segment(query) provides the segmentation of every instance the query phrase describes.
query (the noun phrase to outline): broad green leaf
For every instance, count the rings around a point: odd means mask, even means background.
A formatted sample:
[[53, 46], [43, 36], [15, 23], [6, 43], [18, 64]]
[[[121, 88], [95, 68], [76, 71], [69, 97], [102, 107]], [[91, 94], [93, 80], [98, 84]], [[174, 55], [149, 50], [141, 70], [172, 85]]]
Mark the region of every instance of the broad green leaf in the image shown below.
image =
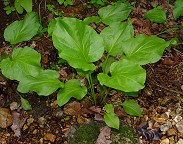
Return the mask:
[[133, 37], [134, 35], [134, 30], [132, 25], [130, 21], [126, 22], [122, 22], [124, 23], [119, 22], [113, 23], [111, 24], [107, 27], [101, 32], [101, 36], [103, 37], [105, 44], [105, 49], [108, 53], [108, 54], [113, 56], [120, 55], [122, 54], [122, 50], [123, 42]]
[[107, 104], [104, 106], [107, 113], [114, 113], [114, 106], [111, 104]]
[[24, 110], [32, 110], [32, 107], [28, 100], [27, 100], [22, 97], [21, 98], [21, 105]]
[[147, 18], [154, 22], [159, 23], [164, 23], [166, 20], [167, 22], [166, 18], [166, 14], [165, 10], [162, 10], [164, 9], [160, 6], [158, 6], [158, 7], [151, 10], [147, 12], [145, 16], [143, 17], [146, 18]]
[[18, 1], [19, 0], [15, 0], [15, 3], [14, 4], [16, 9], [19, 14], [22, 14], [24, 10]]
[[19, 2], [17, 3], [21, 3], [20, 4], [26, 11], [27, 12], [31, 12], [32, 10], [32, 0], [16, 0]]
[[57, 90], [59, 88], [63, 87], [64, 84], [59, 80], [59, 73], [57, 71], [51, 70], [43, 70], [38, 74], [40, 75], [35, 76], [27, 75], [25, 79], [21, 80], [17, 88], [19, 92], [25, 93], [33, 91], [37, 93], [38, 95], [47, 96], [51, 94]]
[[106, 112], [104, 116], [104, 120], [106, 124], [110, 127], [117, 129], [119, 129], [120, 122], [118, 117], [114, 112], [114, 106], [111, 104], [106, 104], [105, 107]]
[[71, 98], [72, 97], [77, 98], [75, 99], [81, 100], [87, 93], [87, 89], [84, 85], [82, 88], [80, 81], [75, 79], [72, 79], [67, 82], [66, 83], [64, 87], [64, 88], [59, 91], [57, 97], [59, 107], [60, 106], [62, 106], [68, 102]]
[[139, 63], [137, 64], [144, 65], [150, 63], [154, 63], [158, 61], [162, 57], [163, 51], [164, 53], [165, 48], [169, 46], [170, 42], [152, 35], [152, 36], [139, 35], [138, 37], [134, 38], [132, 38], [123, 43], [123, 51], [125, 54], [127, 59], [134, 62], [135, 63]]
[[59, 52], [59, 56], [67, 61], [72, 67], [84, 70], [85, 71], [91, 70], [91, 71], [95, 70], [95, 66], [92, 62], [98, 61], [102, 56], [104, 51], [103, 40], [97, 33], [94, 29], [87, 25], [82, 21], [75, 18], [65, 18], [61, 19], [58, 19], [52, 34], [52, 37], [54, 45], [57, 48]]
[[34, 76], [38, 75], [42, 68], [41, 69], [40, 59], [41, 61], [41, 56], [38, 52], [31, 48], [26, 46], [27, 47], [22, 48], [18, 48], [13, 51], [12, 56], [10, 59], [9, 57], [7, 58], [2, 60], [0, 64], [0, 67], [3, 75], [8, 78], [12, 80], [17, 80], [19, 81], [25, 78], [26, 75], [30, 75]]
[[54, 19], [49, 23], [48, 28], [48, 35], [51, 36], [52, 36], [52, 34], [53, 32], [58, 19], [63, 19], [59, 17]]
[[97, 23], [101, 21], [101, 19], [97, 16], [90, 16], [92, 17], [88, 17], [83, 20], [88, 26], [90, 23], [97, 22]]
[[142, 67], [135, 63], [127, 60], [125, 59], [122, 60], [117, 62], [115, 62], [111, 65], [110, 70], [111, 76], [106, 75], [108, 74], [100, 73], [98, 76], [98, 80], [99, 80], [101, 85], [105, 85], [112, 88], [127, 92], [132, 92], [137, 91], [143, 88], [144, 88], [144, 84], [146, 79], [146, 72]]
[[4, 36], [5, 40], [11, 43], [12, 44], [18, 44], [19, 42], [26, 41], [30, 40], [32, 37], [36, 35], [40, 25], [39, 22], [37, 13], [33, 12], [30, 12], [29, 14], [28, 12], [24, 19], [20, 21], [16, 21], [11, 24], [6, 28], [4, 32]]
[[183, 13], [183, 0], [176, 0], [173, 12], [174, 16], [175, 19], [179, 18]]
[[107, 24], [108, 25], [114, 22], [119, 22], [127, 19], [129, 15], [133, 8], [129, 3], [124, 3], [118, 2], [114, 5], [110, 5], [106, 7], [101, 8], [98, 12], [99, 15], [103, 23]]
[[142, 111], [139, 104], [133, 100], [126, 100], [126, 101], [122, 103], [122, 105], [125, 111], [129, 114], [135, 116], [141, 116], [142, 112]]

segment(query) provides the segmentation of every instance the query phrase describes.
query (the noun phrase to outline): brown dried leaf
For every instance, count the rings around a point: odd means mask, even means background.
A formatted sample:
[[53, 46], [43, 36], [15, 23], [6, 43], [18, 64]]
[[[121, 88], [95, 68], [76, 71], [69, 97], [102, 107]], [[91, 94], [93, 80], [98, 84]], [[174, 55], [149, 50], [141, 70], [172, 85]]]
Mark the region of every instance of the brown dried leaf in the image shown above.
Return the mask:
[[56, 136], [50, 133], [47, 133], [46, 135], [45, 133], [44, 140], [49, 140], [49, 141], [54, 143], [56, 138]]
[[109, 126], [105, 126], [100, 129], [100, 133], [96, 142], [96, 144], [111, 144], [112, 142], [110, 139], [111, 132], [111, 128], [107, 127]]
[[80, 115], [81, 111], [81, 104], [78, 102], [74, 101], [72, 102], [71, 102], [65, 105], [63, 110], [64, 114], [72, 116], [76, 116]]

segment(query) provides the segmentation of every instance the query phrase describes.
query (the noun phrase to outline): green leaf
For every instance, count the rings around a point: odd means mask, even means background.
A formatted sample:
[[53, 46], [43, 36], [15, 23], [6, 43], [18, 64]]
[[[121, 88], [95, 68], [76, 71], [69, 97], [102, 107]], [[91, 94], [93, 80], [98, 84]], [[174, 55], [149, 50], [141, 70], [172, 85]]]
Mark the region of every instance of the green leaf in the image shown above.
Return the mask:
[[159, 23], [164, 23], [166, 20], [167, 22], [166, 17], [166, 13], [161, 6], [157, 6], [159, 7], [153, 9], [149, 11], [145, 14], [144, 18], [147, 18], [154, 22]]
[[32, 10], [32, 0], [17, 0], [20, 5], [27, 11], [25, 12], [31, 12]]
[[21, 98], [21, 105], [24, 110], [32, 110], [32, 107], [28, 100], [27, 100], [22, 97]]
[[103, 72], [107, 74], [108, 72], [109, 74], [111, 64], [114, 62], [115, 62], [115, 61], [114, 57], [110, 56], [109, 57], [109, 58], [103, 62], [102, 67]]
[[122, 103], [122, 105], [125, 111], [129, 114], [135, 116], [141, 116], [142, 115], [142, 111], [139, 104], [133, 100], [126, 100], [126, 101]]
[[134, 36], [134, 32], [133, 27], [130, 21], [126, 22], [122, 22], [124, 23], [119, 22], [113, 23], [111, 24], [107, 27], [101, 32], [101, 36], [103, 37], [105, 44], [105, 49], [108, 53], [108, 54], [113, 56], [120, 55], [122, 54], [122, 50], [123, 42], [133, 37]]
[[98, 23], [102, 20], [97, 16], [90, 16], [92, 17], [88, 17], [83, 20], [85, 23], [85, 24], [89, 25], [90, 23], [97, 22]]
[[106, 104], [105, 106], [106, 112], [104, 116], [104, 120], [105, 122], [108, 126], [119, 130], [119, 128], [120, 122], [118, 117], [114, 112], [114, 106], [111, 104]]
[[18, 1], [19, 0], [15, 0], [15, 3], [14, 4], [16, 9], [19, 14], [22, 14], [24, 10], [23, 8]]
[[24, 20], [18, 21], [16, 21], [11, 24], [6, 28], [4, 32], [4, 36], [5, 40], [11, 43], [12, 44], [16, 44], [23, 41], [27, 41], [31, 39], [32, 37], [36, 35], [40, 25], [39, 22], [37, 13], [33, 12], [28, 13], [25, 17]]
[[112, 88], [127, 92], [132, 92], [137, 91], [143, 88], [144, 88], [144, 84], [146, 79], [146, 72], [142, 67], [135, 63], [127, 60], [125, 59], [122, 60], [117, 62], [115, 62], [111, 65], [110, 70], [111, 76], [106, 75], [108, 74], [100, 73], [98, 76], [98, 80], [99, 80], [101, 85], [105, 85]]
[[119, 22], [127, 19], [129, 15], [133, 8], [129, 3], [123, 3], [119, 2], [114, 5], [110, 5], [106, 7], [101, 8], [98, 12], [99, 15], [102, 20], [102, 22], [108, 25], [112, 23], [113, 22]]
[[175, 19], [179, 18], [183, 13], [183, 0], [176, 0], [173, 12], [174, 16]]
[[150, 36], [140, 35], [135, 38], [132, 38], [123, 43], [123, 52], [125, 53], [126, 57], [126, 59], [130, 59], [129, 60], [134, 62], [135, 63], [139, 63], [137, 64], [144, 65], [150, 63], [154, 63], [158, 61], [162, 56], [163, 52], [164, 52], [165, 48], [169, 46], [170, 42], [152, 35]]
[[64, 87], [64, 88], [59, 91], [57, 96], [58, 104], [59, 106], [63, 106], [65, 104], [69, 101], [71, 97], [73, 97], [79, 100], [81, 100], [87, 93], [87, 89], [84, 85], [82, 88], [80, 81], [75, 79], [72, 79], [67, 82], [66, 83]]
[[59, 52], [59, 56], [67, 61], [72, 67], [84, 70], [85, 71], [91, 70], [91, 71], [95, 70], [95, 66], [92, 62], [98, 61], [102, 56], [104, 51], [103, 40], [97, 33], [94, 29], [87, 25], [82, 21], [79, 20], [75, 18], [64, 18], [62, 19], [58, 19], [52, 34], [52, 37], [54, 45], [58, 50]]
[[42, 69], [40, 64], [41, 56], [38, 52], [31, 48], [26, 46], [27, 47], [22, 48], [18, 48], [14, 50], [12, 54], [12, 58], [7, 58], [2, 60], [0, 64], [1, 70], [3, 75], [8, 78], [12, 80], [17, 80], [19, 81], [25, 78], [26, 75], [30, 75], [34, 76], [38, 75], [41, 70]]
[[57, 89], [62, 87], [64, 86], [62, 82], [59, 79], [59, 73], [57, 71], [51, 70], [43, 70], [38, 74], [40, 75], [35, 76], [27, 75], [25, 79], [21, 80], [17, 88], [19, 92], [25, 93], [33, 91], [37, 93], [39, 95], [47, 96], [51, 94], [57, 90]]

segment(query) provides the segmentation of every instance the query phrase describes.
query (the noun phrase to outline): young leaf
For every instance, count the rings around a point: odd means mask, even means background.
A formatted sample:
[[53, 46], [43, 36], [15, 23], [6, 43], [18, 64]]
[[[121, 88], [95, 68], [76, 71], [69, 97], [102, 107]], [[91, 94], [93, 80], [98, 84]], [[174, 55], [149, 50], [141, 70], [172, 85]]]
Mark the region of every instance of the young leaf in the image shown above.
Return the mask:
[[16, 9], [19, 14], [22, 14], [24, 10], [23, 8], [18, 1], [19, 0], [15, 0], [14, 4]]
[[85, 23], [85, 24], [89, 25], [90, 23], [97, 22], [97, 23], [101, 21], [101, 19], [97, 16], [90, 16], [92, 17], [88, 17], [83, 20]]
[[104, 120], [105, 122], [108, 126], [119, 130], [119, 126], [120, 124], [118, 116], [114, 113], [114, 106], [111, 104], [106, 104], [105, 106], [106, 112], [104, 116]]
[[107, 24], [108, 25], [112, 23], [113, 22], [119, 22], [127, 19], [130, 13], [133, 8], [129, 3], [124, 3], [118, 2], [114, 5], [110, 5], [106, 7], [101, 8], [98, 12], [99, 15], [103, 23]]
[[175, 19], [179, 18], [183, 13], [183, 0], [176, 0], [173, 12], [174, 16]]
[[146, 18], [147, 18], [154, 22], [159, 23], [164, 23], [166, 20], [166, 13], [161, 6], [158, 6], [158, 7], [151, 10], [147, 12], [145, 16], [143, 17]]
[[39, 22], [37, 13], [33, 12], [30, 12], [29, 14], [28, 12], [24, 19], [20, 21], [16, 21], [11, 24], [6, 28], [4, 32], [4, 36], [5, 40], [11, 43], [12, 44], [16, 44], [23, 41], [27, 41], [31, 39], [32, 37], [36, 35], [40, 25]]
[[71, 97], [73, 97], [79, 100], [81, 100], [87, 93], [87, 89], [84, 85], [82, 88], [80, 81], [75, 79], [73, 79], [69, 80], [65, 85], [64, 88], [59, 91], [57, 96], [58, 104], [59, 106], [63, 106], [65, 104], [69, 101]]
[[39, 95], [47, 96], [51, 94], [57, 90], [59, 88], [63, 87], [63, 83], [59, 81], [59, 73], [57, 71], [51, 70], [43, 70], [38, 74], [40, 75], [35, 76], [27, 75], [25, 79], [21, 80], [17, 88], [19, 92], [26, 93], [32, 91], [36, 92]]
[[142, 112], [142, 111], [139, 104], [133, 100], [126, 100], [126, 101], [122, 103], [122, 105], [125, 111], [129, 114], [135, 116], [141, 116]]
[[117, 62], [115, 62], [113, 63], [110, 68], [110, 72], [112, 76], [108, 76], [107, 74], [101, 73], [98, 76], [98, 80], [99, 80], [101, 85], [105, 85], [109, 87], [117, 89], [123, 91], [128, 92], [132, 92], [137, 91], [143, 88], [144, 88], [144, 84], [146, 79], [146, 72], [142, 67], [135, 63], [127, 60], [125, 59], [122, 60]]
[[101, 36], [103, 37], [105, 44], [105, 49], [108, 53], [110, 55], [114, 56], [122, 54], [122, 50], [123, 42], [133, 37], [134, 36], [134, 32], [133, 27], [130, 21], [126, 22], [122, 22], [124, 23], [119, 22], [113, 23], [111, 24], [107, 27], [101, 32]]
[[126, 57], [126, 59], [128, 59], [131, 61], [140, 65], [144, 65], [150, 63], [154, 63], [158, 61], [162, 56], [163, 52], [164, 52], [165, 48], [169, 46], [170, 42], [152, 35], [153, 36], [151, 36], [140, 35], [135, 38], [132, 38], [123, 43], [123, 52], [125, 53]]
[[[26, 10], [26, 12], [31, 12], [32, 10], [32, 0], [16, 0], [15, 3], [19, 3], [20, 6]], [[20, 12], [20, 14], [21, 14], [21, 13]]]
[[24, 110], [32, 110], [32, 107], [28, 100], [27, 100], [22, 97], [21, 98], [21, 105]]
[[82, 21], [75, 18], [64, 18], [62, 19], [58, 19], [52, 34], [52, 38], [54, 43], [54, 46], [58, 49], [60, 57], [68, 61], [68, 62], [72, 67], [84, 70], [85, 71], [91, 70], [91, 71], [95, 70], [95, 65], [92, 63], [98, 60], [102, 57], [104, 51], [103, 40], [97, 33], [94, 29], [87, 25]]
[[26, 75], [30, 75], [34, 76], [38, 75], [38, 74], [41, 70], [42, 69], [40, 64], [41, 56], [38, 52], [31, 48], [26, 46], [27, 47], [22, 48], [18, 48], [14, 50], [12, 54], [12, 58], [7, 58], [2, 60], [0, 64], [0, 67], [2, 71], [2, 74], [6, 77], [12, 80], [16, 80], [20, 81], [24, 79]]

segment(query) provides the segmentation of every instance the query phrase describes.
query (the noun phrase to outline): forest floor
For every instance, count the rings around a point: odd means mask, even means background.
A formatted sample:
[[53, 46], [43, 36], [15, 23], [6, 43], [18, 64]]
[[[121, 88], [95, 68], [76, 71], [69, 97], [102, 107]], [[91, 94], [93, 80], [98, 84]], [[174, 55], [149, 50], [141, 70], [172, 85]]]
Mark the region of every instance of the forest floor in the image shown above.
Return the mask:
[[[136, 36], [140, 34], [153, 35], [157, 35], [165, 40], [169, 40], [176, 37], [179, 39], [179, 45], [170, 47], [165, 51], [161, 60], [153, 64], [149, 64], [144, 67], [147, 73], [146, 87], [139, 92], [139, 96], [135, 99], [143, 109], [143, 113], [141, 117], [128, 116], [121, 106], [115, 107], [115, 113], [119, 116], [121, 123], [120, 131], [112, 129], [112, 132], [108, 132], [110, 128], [103, 125], [102, 110], [102, 105], [95, 106], [90, 100], [90, 97], [87, 97], [81, 101], [72, 100], [63, 107], [58, 107], [55, 93], [48, 97], [41, 97], [33, 93], [29, 93], [27, 98], [32, 106], [32, 111], [24, 111], [21, 106], [20, 96], [17, 90], [17, 82], [6, 79], [0, 76], [0, 115], [6, 114], [7, 118], [0, 118], [0, 144], [45, 143], [56, 143], [60, 144], [75, 143], [95, 143], [97, 139], [102, 139], [100, 135], [103, 134], [111, 138], [103, 139], [105, 143], [124, 144], [130, 143], [155, 144], [169, 144], [183, 143], [183, 29], [174, 30], [172, 27], [183, 25], [183, 16], [176, 20], [173, 17], [173, 7], [175, 2], [168, 3], [168, 1], [155, 0], [152, 2], [144, 0], [142, 1], [137, 0], [130, 15], [135, 31]], [[93, 6], [89, 9], [87, 5], [83, 5], [88, 0], [75, 0], [73, 6], [60, 6], [57, 1], [48, 0], [44, 1], [35, 0], [33, 3], [33, 11], [37, 12], [42, 19], [43, 27], [47, 27], [49, 23], [55, 16], [47, 9], [46, 5], [49, 4], [55, 5], [57, 11], [63, 11], [63, 16], [68, 17], [75, 17], [81, 19], [91, 16], [97, 15], [99, 8]], [[53, 67], [60, 67], [61, 78], [66, 79], [71, 76], [74, 71], [68, 64], [58, 66], [58, 53], [54, 47], [51, 39], [46, 32], [42, 37], [38, 36], [34, 37], [31, 41], [21, 43], [20, 46], [29, 45], [35, 45], [35, 49], [42, 55], [42, 59], [41, 63], [44, 68]], [[0, 12], [1, 16], [0, 21], [1, 26], [0, 33], [0, 54], [2, 49], [8, 51], [11, 45], [5, 41], [3, 35], [5, 28], [15, 20], [21, 20], [25, 14], [19, 15], [16, 11], [8, 15], [3, 9], [4, 5], [0, 1]], [[167, 12], [167, 18], [168, 22], [161, 24], [154, 23], [147, 19], [143, 18], [146, 12], [152, 9], [154, 3], [163, 7]], [[112, 89], [107, 100], [113, 103], [119, 101], [123, 101], [129, 98], [121, 92]]]

